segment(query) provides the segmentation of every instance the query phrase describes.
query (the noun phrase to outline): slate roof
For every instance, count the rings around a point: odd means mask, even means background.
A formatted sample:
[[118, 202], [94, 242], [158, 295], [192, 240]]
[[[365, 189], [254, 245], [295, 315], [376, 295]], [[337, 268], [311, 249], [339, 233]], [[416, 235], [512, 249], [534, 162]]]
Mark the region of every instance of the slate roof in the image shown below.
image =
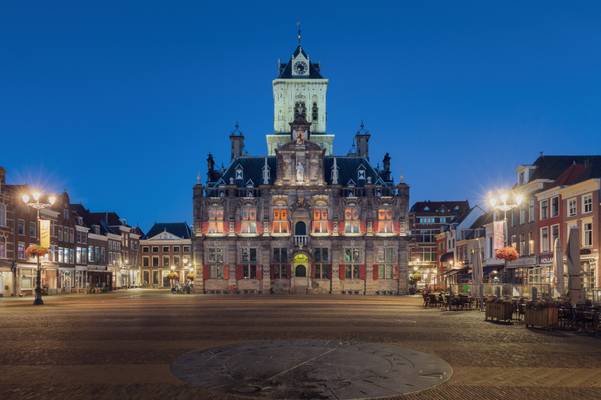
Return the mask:
[[482, 228], [486, 225], [492, 222], [493, 222], [493, 214], [491, 213], [485, 213], [476, 219], [472, 225], [471, 225], [470, 229], [475, 229]]
[[279, 69], [279, 73], [278, 78], [281, 79], [324, 79], [320, 72], [320, 65], [316, 63], [309, 62], [309, 74], [304, 76], [292, 76], [292, 61], [300, 52], [305, 58], [309, 59], [303, 48], [299, 45], [295, 50], [290, 60], [286, 63], [280, 63]]
[[142, 239], [148, 239], [153, 237], [163, 232], [167, 232], [171, 234], [179, 237], [183, 239], [190, 239], [192, 236], [192, 232], [190, 227], [187, 223], [183, 222], [178, 222], [176, 223], [155, 223], [146, 234]]
[[601, 156], [597, 155], [562, 155], [558, 156], [554, 155], [542, 155], [537, 158], [533, 164], [536, 167], [530, 180], [543, 179], [550, 179], [555, 180], [568, 168], [573, 164], [583, 164], [588, 162], [592, 166], [596, 166], [592, 169], [601, 170]]
[[[338, 170], [338, 184], [344, 186], [352, 184], [356, 187], [361, 187], [366, 185], [370, 177], [372, 185], [378, 183], [383, 186], [392, 185], [392, 181], [386, 182], [382, 177], [385, 172], [376, 170], [369, 162], [366, 158], [354, 156], [326, 156], [324, 159], [324, 179], [328, 185], [332, 184], [332, 175], [331, 173], [335, 157]], [[274, 156], [263, 157], [255, 156], [241, 156], [233, 161], [226, 169], [221, 178], [215, 181], [208, 182], [207, 186], [212, 187], [216, 187], [222, 184], [229, 185], [231, 177], [235, 185], [239, 187], [246, 187], [250, 184], [256, 187], [263, 184], [263, 169], [266, 157], [270, 171], [269, 185], [273, 184], [277, 178], [276, 157]], [[236, 170], [242, 167], [243, 179], [236, 179]], [[359, 169], [365, 169], [365, 179], [359, 179]]]
[[410, 213], [417, 213], [427, 215], [450, 215], [461, 216], [466, 214], [470, 209], [469, 203], [466, 199], [465, 201], [422, 201], [414, 203], [410, 210]]

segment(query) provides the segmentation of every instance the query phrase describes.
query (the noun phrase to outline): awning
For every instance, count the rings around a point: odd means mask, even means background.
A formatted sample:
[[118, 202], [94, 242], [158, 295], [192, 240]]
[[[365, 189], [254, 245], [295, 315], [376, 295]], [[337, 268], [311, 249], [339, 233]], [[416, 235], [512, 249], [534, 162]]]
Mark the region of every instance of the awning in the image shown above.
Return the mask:
[[465, 267], [461, 268], [457, 268], [448, 270], [443, 273], [448, 276], [457, 274], [465, 272], [467, 272], [468, 267]]
[[447, 262], [453, 260], [454, 256], [454, 253], [452, 252], [448, 252], [443, 254], [440, 256], [440, 261], [443, 262]]

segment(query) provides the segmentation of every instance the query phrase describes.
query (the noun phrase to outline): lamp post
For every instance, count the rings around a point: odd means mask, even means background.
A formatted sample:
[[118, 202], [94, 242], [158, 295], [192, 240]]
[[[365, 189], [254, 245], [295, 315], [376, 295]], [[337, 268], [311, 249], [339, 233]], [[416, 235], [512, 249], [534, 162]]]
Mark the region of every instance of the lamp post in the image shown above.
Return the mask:
[[523, 200], [523, 196], [512, 192], [501, 191], [495, 194], [493, 193], [489, 195], [489, 203], [491, 207], [494, 211], [502, 211], [504, 216], [503, 220], [504, 222], [504, 245], [507, 246], [509, 242], [508, 241], [508, 235], [507, 212], [511, 210], [520, 206]]
[[[41, 233], [40, 214], [40, 210], [51, 207], [56, 201], [56, 197], [53, 195], [46, 196], [46, 201], [41, 201], [42, 195], [39, 191], [34, 191], [30, 194], [26, 193], [22, 195], [21, 199], [24, 204], [36, 210], [37, 216], [37, 224], [38, 236], [41, 246]], [[39, 254], [36, 255], [37, 261], [37, 268], [36, 279], [35, 296], [33, 304], [36, 305], [43, 305], [44, 303], [42, 298], [41, 279], [41, 263]]]
[[[501, 191], [489, 194], [489, 203], [493, 211], [503, 211], [504, 237], [503, 245], [506, 247], [510, 244], [508, 234], [508, 229], [507, 212], [519, 207], [523, 201], [523, 196], [518, 193], [507, 191]], [[505, 258], [504, 263], [504, 276], [506, 276], [507, 270], [507, 261]]]

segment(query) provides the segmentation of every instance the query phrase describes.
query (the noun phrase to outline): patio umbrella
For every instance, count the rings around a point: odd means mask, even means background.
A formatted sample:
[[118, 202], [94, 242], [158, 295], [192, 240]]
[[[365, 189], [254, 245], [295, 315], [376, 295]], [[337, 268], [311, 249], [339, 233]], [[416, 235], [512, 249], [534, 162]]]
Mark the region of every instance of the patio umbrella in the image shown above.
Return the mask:
[[481, 249], [479, 240], [477, 243], [473, 259], [472, 266], [472, 282], [471, 295], [476, 298], [480, 299], [482, 298], [483, 276], [483, 265]]
[[563, 254], [560, 241], [559, 239], [555, 239], [554, 247], [553, 270], [553, 276], [552, 281], [554, 289], [554, 297], [560, 297], [565, 294], [564, 285], [564, 275]]
[[580, 244], [578, 227], [571, 227], [570, 230], [568, 242], [567, 256], [568, 276], [568, 292], [572, 305], [581, 302], [583, 298], [582, 293], [582, 289], [580, 257]]

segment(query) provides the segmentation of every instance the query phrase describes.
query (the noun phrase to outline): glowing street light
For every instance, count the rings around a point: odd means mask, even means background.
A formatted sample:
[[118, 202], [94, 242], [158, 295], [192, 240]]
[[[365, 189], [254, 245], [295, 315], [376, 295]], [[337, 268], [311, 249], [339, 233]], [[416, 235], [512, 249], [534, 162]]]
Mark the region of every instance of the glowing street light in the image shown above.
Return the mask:
[[507, 217], [507, 212], [519, 207], [522, 203], [524, 199], [521, 194], [508, 191], [499, 191], [496, 193], [489, 193], [488, 200], [489, 204], [494, 211], [502, 211], [504, 214], [504, 245], [507, 245], [508, 236]]
[[[40, 210], [51, 207], [56, 201], [56, 196], [52, 195], [48, 195], [45, 201], [39, 201], [43, 196], [41, 192], [34, 190], [31, 194], [25, 193], [20, 197], [24, 204], [36, 210], [37, 214], [38, 236], [41, 245], [41, 233]], [[43, 305], [44, 303], [42, 298], [41, 279], [41, 267], [40, 256], [38, 252], [37, 257], [37, 268], [36, 279], [35, 296], [33, 304], [36, 305]]]

